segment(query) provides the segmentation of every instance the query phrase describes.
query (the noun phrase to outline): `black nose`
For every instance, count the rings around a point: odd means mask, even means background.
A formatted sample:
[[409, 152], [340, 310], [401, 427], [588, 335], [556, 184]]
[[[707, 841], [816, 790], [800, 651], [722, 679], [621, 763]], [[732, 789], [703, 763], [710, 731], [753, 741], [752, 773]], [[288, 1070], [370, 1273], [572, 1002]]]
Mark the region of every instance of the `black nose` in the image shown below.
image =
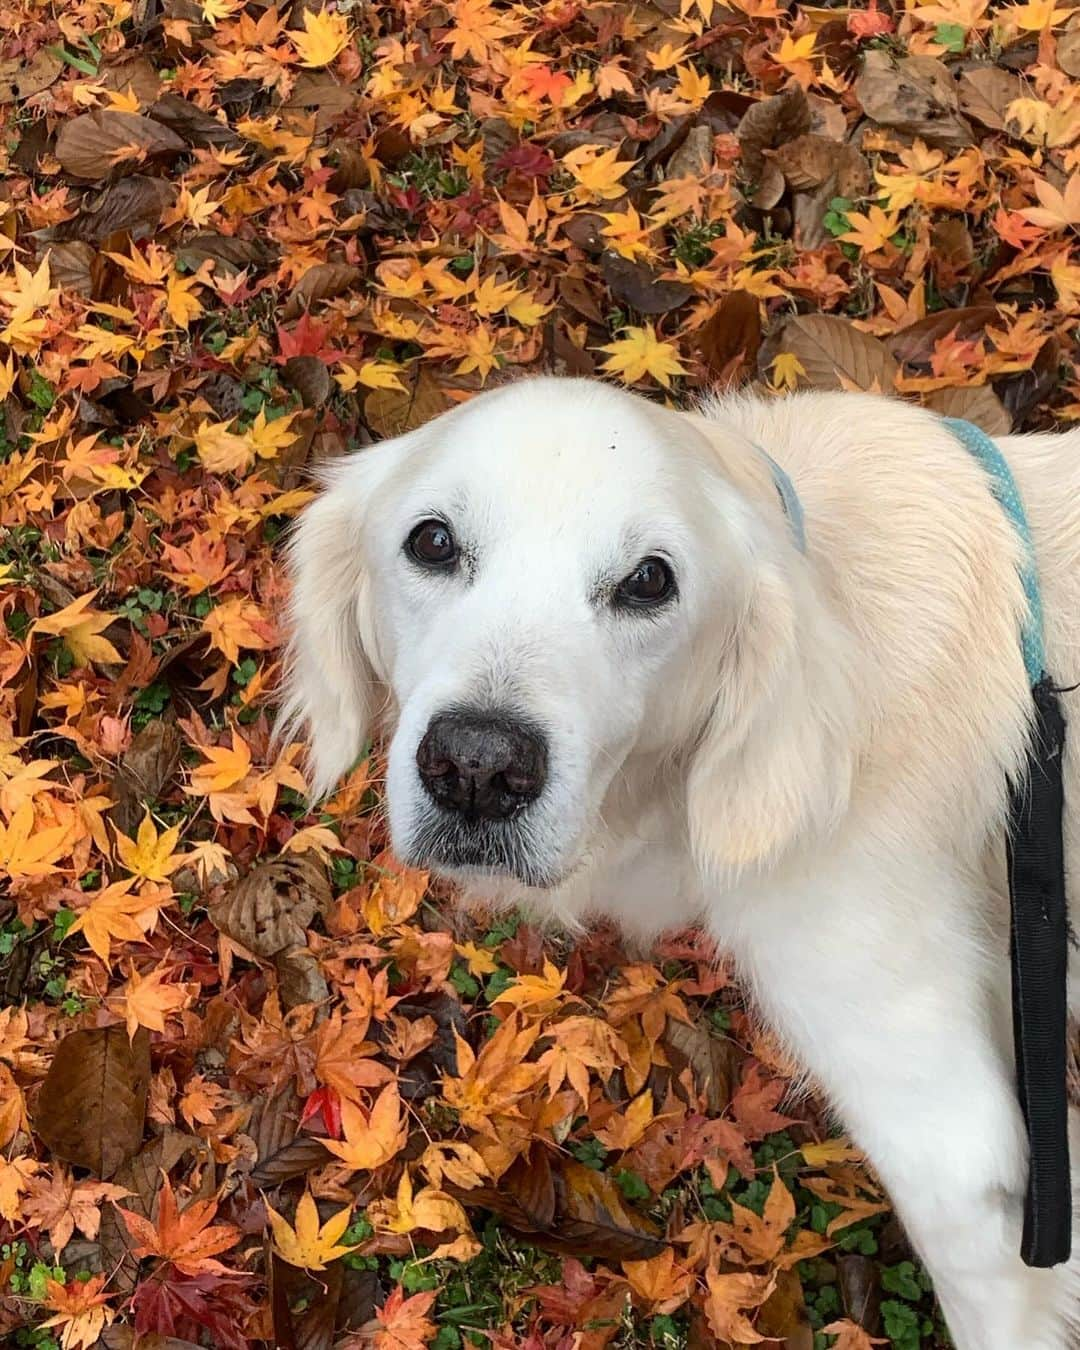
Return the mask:
[[511, 816], [540, 794], [546, 778], [547, 749], [543, 737], [535, 730], [508, 719], [454, 711], [433, 718], [417, 750], [416, 760], [421, 778], [428, 793], [439, 804], [473, 819], [497, 820]]

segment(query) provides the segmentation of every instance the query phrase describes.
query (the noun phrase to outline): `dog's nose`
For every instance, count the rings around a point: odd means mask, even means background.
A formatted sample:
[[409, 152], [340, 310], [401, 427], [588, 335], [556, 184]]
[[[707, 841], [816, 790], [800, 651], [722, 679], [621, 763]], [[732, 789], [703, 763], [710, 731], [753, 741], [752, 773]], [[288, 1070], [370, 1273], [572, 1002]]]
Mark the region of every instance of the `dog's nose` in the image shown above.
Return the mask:
[[416, 758], [420, 777], [429, 795], [439, 804], [473, 819], [498, 820], [508, 818], [538, 796], [545, 784], [547, 755], [546, 744], [538, 732], [514, 721], [484, 715], [456, 712], [434, 717], [418, 747]]

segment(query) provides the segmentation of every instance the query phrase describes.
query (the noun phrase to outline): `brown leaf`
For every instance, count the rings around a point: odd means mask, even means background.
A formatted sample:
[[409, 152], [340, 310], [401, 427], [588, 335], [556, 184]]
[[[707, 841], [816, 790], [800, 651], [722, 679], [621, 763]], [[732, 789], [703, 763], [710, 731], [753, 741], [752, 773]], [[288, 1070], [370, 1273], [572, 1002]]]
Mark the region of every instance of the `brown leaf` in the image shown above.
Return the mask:
[[1025, 95], [1025, 86], [1018, 76], [997, 66], [985, 65], [962, 71], [956, 86], [959, 106], [963, 113], [989, 128], [1001, 131], [1006, 130], [1007, 120], [1006, 111], [1009, 104]]
[[683, 142], [668, 160], [664, 173], [665, 178], [675, 179], [689, 177], [702, 178], [710, 171], [713, 161], [713, 147], [714, 133], [709, 125], [698, 125], [690, 128]]
[[341, 1261], [332, 1261], [318, 1278], [304, 1270], [289, 1264], [271, 1251], [268, 1266], [270, 1297], [275, 1346], [282, 1349], [292, 1347], [296, 1350], [329, 1350], [333, 1343], [345, 1267]]
[[330, 262], [317, 264], [307, 270], [292, 292], [284, 308], [283, 314], [286, 319], [294, 319], [317, 302], [335, 297], [351, 289], [359, 283], [363, 275], [362, 270], [354, 265]]
[[[278, 977], [278, 990], [283, 1007], [288, 1011], [304, 1004], [327, 1005], [330, 998], [330, 991], [317, 959], [305, 944], [290, 950], [278, 952], [273, 958]], [[325, 1017], [326, 1007], [320, 1006], [320, 1014]]]
[[175, 721], [161, 716], [151, 721], [137, 734], [122, 757], [111, 787], [114, 804], [110, 811], [110, 819], [120, 833], [133, 839], [147, 808], [158, 800], [175, 775], [180, 763], [182, 739]]
[[308, 854], [285, 855], [262, 862], [237, 883], [225, 897], [212, 908], [210, 917], [216, 928], [256, 955], [270, 959], [289, 947], [306, 946], [306, 930], [317, 913], [325, 913], [331, 904], [332, 896], [325, 869]]
[[260, 1188], [274, 1187], [332, 1161], [332, 1156], [321, 1140], [314, 1136], [300, 1135], [272, 1155], [260, 1161], [250, 1174], [251, 1184]]
[[792, 1269], [779, 1272], [775, 1288], [763, 1305], [755, 1321], [755, 1330], [766, 1337], [782, 1342], [783, 1350], [814, 1350], [814, 1333], [806, 1308], [802, 1282], [797, 1272]]
[[405, 392], [392, 389], [374, 389], [364, 400], [364, 418], [373, 433], [381, 439], [397, 436], [421, 426], [448, 408], [448, 399], [427, 368], [421, 367]]
[[203, 1350], [197, 1343], [176, 1337], [150, 1333], [138, 1336], [133, 1325], [115, 1324], [104, 1329], [99, 1337], [94, 1350]]
[[1028, 369], [1010, 374], [995, 383], [995, 390], [1010, 417], [1012, 427], [1021, 431], [1028, 416], [1056, 385], [1059, 379], [1060, 347], [1056, 337], [1051, 336], [1045, 341]]
[[559, 297], [565, 306], [600, 326], [604, 323], [604, 317], [591, 291], [582, 277], [574, 274], [563, 274], [558, 278], [557, 287]]
[[855, 90], [866, 115], [876, 122], [921, 138], [932, 145], [955, 149], [973, 144], [975, 139], [970, 126], [958, 112], [957, 90], [947, 68], [936, 57], [912, 56], [897, 59], [884, 50], [876, 49], [867, 53], [862, 71], [855, 83]]
[[837, 390], [851, 387], [868, 391], [876, 389], [886, 393], [893, 391], [898, 365], [882, 341], [855, 329], [843, 318], [821, 315], [804, 315], [788, 320], [781, 332], [779, 350], [796, 356], [805, 372], [799, 381], [812, 388]]
[[120, 231], [128, 233], [133, 240], [141, 240], [153, 234], [165, 209], [175, 201], [178, 189], [168, 181], [136, 174], [123, 179], [104, 190], [93, 203], [72, 219], [38, 235], [41, 239], [59, 241], [77, 239], [93, 244], [99, 244]]
[[282, 366], [281, 375], [283, 383], [296, 392], [305, 408], [317, 408], [328, 402], [333, 390], [333, 383], [325, 363], [312, 355], [293, 356]]
[[556, 1177], [557, 1215], [553, 1232], [546, 1235], [537, 1245], [549, 1245], [551, 1249], [576, 1256], [592, 1255], [603, 1261], [641, 1260], [658, 1255], [665, 1246], [652, 1223], [627, 1205], [618, 1186], [611, 1177], [573, 1161], [565, 1161]]
[[205, 232], [192, 237], [177, 249], [177, 261], [194, 271], [206, 260], [212, 260], [216, 267], [228, 275], [250, 267], [259, 270], [269, 266], [277, 259], [277, 250], [263, 240]]
[[614, 299], [641, 314], [652, 315], [664, 314], [685, 303], [693, 294], [693, 288], [680, 281], [667, 281], [659, 279], [647, 265], [629, 260], [612, 250], [606, 250], [601, 258], [601, 271]]
[[804, 90], [797, 84], [783, 93], [757, 102], [743, 115], [736, 133], [740, 144], [742, 173], [756, 188], [750, 199], [752, 204], [760, 209], [767, 209], [776, 204], [783, 192], [784, 182], [780, 171], [769, 164], [765, 153], [807, 133], [811, 122], [811, 113]]
[[990, 303], [937, 312], [901, 330], [887, 339], [887, 346], [895, 359], [906, 365], [928, 365], [939, 341], [955, 331], [957, 340], [964, 341], [984, 333], [988, 324], [995, 322], [998, 316], [997, 307]]
[[142, 1138], [150, 1073], [148, 1033], [140, 1027], [131, 1043], [122, 1025], [73, 1031], [63, 1038], [57, 1047], [39, 1097], [34, 1118], [34, 1130], [56, 1156], [85, 1168], [100, 1179], [110, 1179], [124, 1162], [138, 1151]]
[[95, 271], [99, 274], [106, 262], [90, 244], [80, 241], [54, 244], [49, 251], [50, 276], [53, 284], [67, 291], [73, 291], [86, 299], [93, 298], [96, 290]]
[[836, 1262], [839, 1286], [845, 1313], [873, 1336], [880, 1328], [880, 1280], [878, 1263], [856, 1253], [839, 1255]]
[[15, 91], [17, 99], [21, 101], [28, 99], [50, 87], [59, 77], [65, 67], [65, 63], [46, 48], [42, 46], [29, 61], [23, 61], [15, 80]]
[[1067, 74], [1075, 78], [1080, 78], [1080, 13], [1075, 13], [1066, 25], [1064, 30], [1057, 40], [1057, 61], [1060, 68]]
[[700, 1021], [684, 1022], [668, 1018], [665, 1028], [663, 1044], [677, 1076], [688, 1066], [699, 1090], [705, 1098], [710, 1115], [719, 1116], [729, 1105], [737, 1072], [737, 1052], [731, 1041], [711, 1034]]
[[[57, 138], [55, 153], [64, 170], [73, 177], [97, 181], [132, 170], [145, 158], [172, 157], [184, 151], [186, 143], [173, 132], [152, 119], [136, 114], [107, 109], [99, 109], [63, 123]], [[126, 154], [132, 147], [137, 147], [137, 158]]]
[[796, 191], [810, 191], [824, 183], [836, 172], [842, 148], [837, 142], [818, 135], [807, 134], [798, 137], [774, 150], [765, 150], [765, 155], [783, 174], [789, 186]]
[[926, 397], [925, 406], [945, 417], [958, 418], [970, 421], [992, 436], [1003, 436], [1011, 433], [1012, 423], [1008, 411], [990, 386], [949, 388], [933, 392]]
[[238, 149], [247, 146], [245, 140], [226, 123], [176, 93], [166, 93], [153, 104], [149, 111], [150, 116], [154, 121], [162, 124], [189, 146], [201, 148]]

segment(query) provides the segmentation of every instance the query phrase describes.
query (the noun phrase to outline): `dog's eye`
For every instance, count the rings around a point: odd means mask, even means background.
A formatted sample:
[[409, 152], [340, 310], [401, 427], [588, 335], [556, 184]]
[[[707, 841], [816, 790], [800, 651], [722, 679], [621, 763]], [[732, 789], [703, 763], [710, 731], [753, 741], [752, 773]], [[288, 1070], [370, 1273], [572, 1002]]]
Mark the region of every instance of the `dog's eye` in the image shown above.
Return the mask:
[[445, 568], [453, 565], [457, 558], [457, 546], [451, 530], [444, 522], [437, 520], [426, 520], [417, 525], [410, 533], [406, 542], [406, 550], [413, 559], [427, 568]]
[[663, 602], [673, 595], [676, 588], [674, 575], [668, 564], [660, 558], [651, 556], [644, 559], [619, 583], [615, 593], [616, 603], [623, 606], [640, 607], [652, 606]]

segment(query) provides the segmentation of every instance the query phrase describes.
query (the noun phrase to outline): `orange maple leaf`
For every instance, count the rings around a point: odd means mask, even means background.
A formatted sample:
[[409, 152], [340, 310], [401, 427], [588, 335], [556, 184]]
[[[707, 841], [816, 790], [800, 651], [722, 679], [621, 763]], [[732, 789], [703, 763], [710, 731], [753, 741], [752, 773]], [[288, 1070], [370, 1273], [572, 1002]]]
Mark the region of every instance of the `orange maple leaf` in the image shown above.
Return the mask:
[[216, 1200], [191, 1200], [182, 1212], [178, 1210], [175, 1194], [167, 1176], [163, 1176], [156, 1224], [144, 1217], [117, 1206], [134, 1244], [133, 1253], [137, 1258], [154, 1257], [170, 1263], [183, 1273], [190, 1275], [227, 1273], [227, 1268], [213, 1258], [218, 1254], [234, 1247], [240, 1241], [241, 1231], [230, 1224], [212, 1224], [218, 1206]]

